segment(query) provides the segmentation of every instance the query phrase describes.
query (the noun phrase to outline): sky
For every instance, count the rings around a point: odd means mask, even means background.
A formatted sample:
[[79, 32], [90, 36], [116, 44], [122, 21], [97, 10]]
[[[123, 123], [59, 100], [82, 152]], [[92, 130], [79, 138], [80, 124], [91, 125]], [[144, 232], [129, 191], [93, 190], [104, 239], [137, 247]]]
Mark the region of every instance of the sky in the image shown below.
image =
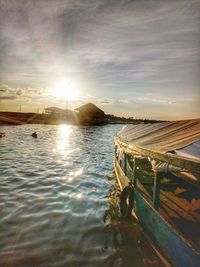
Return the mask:
[[[53, 106], [62, 107], [77, 107], [90, 101], [108, 113], [128, 117], [143, 118], [166, 119], [174, 120], [200, 117], [200, 0], [194, 0], [70, 0], [0, 0], [0, 111], [5, 111], [42, 112], [43, 108]], [[55, 92], [63, 81], [67, 91], [77, 92], [74, 98], [68, 100]]]

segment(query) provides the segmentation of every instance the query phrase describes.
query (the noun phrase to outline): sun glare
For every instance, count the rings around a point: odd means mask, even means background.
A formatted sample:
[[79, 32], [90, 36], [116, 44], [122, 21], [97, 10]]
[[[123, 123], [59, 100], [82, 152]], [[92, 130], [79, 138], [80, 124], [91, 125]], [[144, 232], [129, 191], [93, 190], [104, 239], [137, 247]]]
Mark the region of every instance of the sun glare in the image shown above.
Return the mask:
[[72, 129], [70, 125], [59, 125], [58, 129], [57, 146], [57, 151], [64, 156], [68, 155], [67, 154], [67, 147], [69, 147], [70, 143], [70, 136]]
[[57, 98], [65, 100], [70, 101], [76, 100], [78, 96], [77, 94], [77, 90], [73, 85], [68, 82], [64, 80], [58, 80], [54, 85], [52, 89], [52, 96], [56, 97]]

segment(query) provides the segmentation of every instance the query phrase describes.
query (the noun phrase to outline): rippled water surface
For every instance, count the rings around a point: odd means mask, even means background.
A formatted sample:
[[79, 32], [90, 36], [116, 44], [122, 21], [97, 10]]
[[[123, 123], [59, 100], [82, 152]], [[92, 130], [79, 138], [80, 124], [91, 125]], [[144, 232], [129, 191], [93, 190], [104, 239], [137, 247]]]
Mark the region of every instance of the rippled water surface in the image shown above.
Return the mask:
[[[10, 267], [27, 266], [51, 266], [84, 267], [111, 266], [115, 267], [148, 266], [162, 266], [159, 260], [151, 248], [139, 226], [134, 222], [126, 222], [121, 220], [118, 214], [115, 180], [106, 174], [112, 174], [113, 150], [113, 137], [120, 130], [121, 125], [94, 127], [83, 127], [63, 125], [56, 126], [34, 125], [1, 127], [0, 132], [6, 132], [7, 136], [0, 139], [0, 266]], [[39, 138], [33, 139], [31, 135], [36, 130]]]

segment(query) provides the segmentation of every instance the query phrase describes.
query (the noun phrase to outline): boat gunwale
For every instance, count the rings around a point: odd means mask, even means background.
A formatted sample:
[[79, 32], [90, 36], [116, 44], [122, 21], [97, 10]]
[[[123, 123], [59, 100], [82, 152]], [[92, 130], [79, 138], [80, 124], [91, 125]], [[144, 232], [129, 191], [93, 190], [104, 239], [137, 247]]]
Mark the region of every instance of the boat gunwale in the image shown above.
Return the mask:
[[[137, 146], [135, 146], [131, 143], [130, 145], [127, 141], [120, 140], [122, 139], [118, 136], [116, 136], [114, 140], [115, 144], [120, 146], [121, 149], [127, 154], [137, 156], [135, 155], [149, 157], [155, 160], [155, 159], [166, 162], [169, 164], [191, 171], [195, 172], [199, 174], [200, 174], [200, 160], [199, 160], [192, 158], [190, 159], [183, 156], [181, 156], [169, 153], [164, 153], [157, 151], [151, 150]], [[197, 182], [200, 182], [199, 178]]]

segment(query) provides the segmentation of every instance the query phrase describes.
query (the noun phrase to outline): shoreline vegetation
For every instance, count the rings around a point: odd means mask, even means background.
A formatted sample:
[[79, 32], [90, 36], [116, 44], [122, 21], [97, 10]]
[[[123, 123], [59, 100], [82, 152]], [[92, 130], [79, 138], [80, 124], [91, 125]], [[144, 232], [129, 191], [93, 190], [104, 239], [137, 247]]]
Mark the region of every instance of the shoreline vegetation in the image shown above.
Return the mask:
[[94, 125], [117, 124], [131, 124], [148, 123], [163, 122], [156, 120], [140, 119], [136, 119], [132, 117], [128, 118], [115, 116], [110, 114], [105, 114], [103, 110], [100, 109], [92, 103], [87, 104], [83, 105], [78, 108], [74, 110], [66, 109], [62, 109], [54, 107], [45, 108], [43, 113], [6, 112], [0, 112], [0, 126], [7, 125], [11, 125], [34, 124], [43, 124], [52, 125], [65, 124], [65, 123], [73, 125]]

